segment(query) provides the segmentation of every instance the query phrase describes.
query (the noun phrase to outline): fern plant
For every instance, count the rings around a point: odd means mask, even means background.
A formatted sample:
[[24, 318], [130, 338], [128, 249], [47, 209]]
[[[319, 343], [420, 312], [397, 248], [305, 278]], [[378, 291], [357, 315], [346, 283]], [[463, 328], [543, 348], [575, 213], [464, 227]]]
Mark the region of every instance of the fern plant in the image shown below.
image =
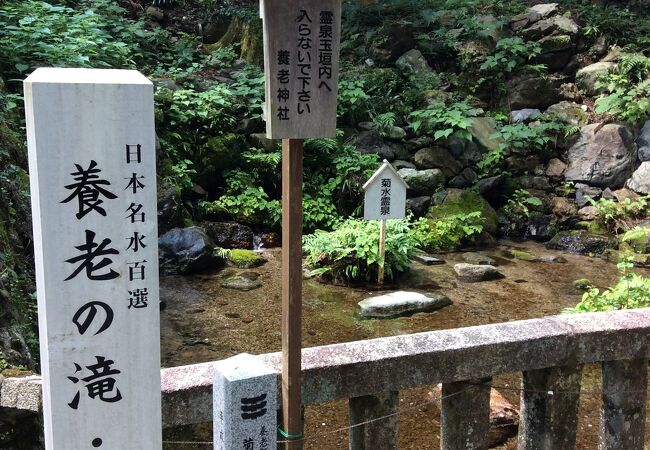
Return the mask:
[[617, 66], [599, 81], [598, 86], [607, 88], [607, 94], [596, 100], [596, 112], [603, 113], [608, 113], [631, 123], [640, 123], [650, 118], [650, 59], [641, 54], [627, 54], [622, 57]]

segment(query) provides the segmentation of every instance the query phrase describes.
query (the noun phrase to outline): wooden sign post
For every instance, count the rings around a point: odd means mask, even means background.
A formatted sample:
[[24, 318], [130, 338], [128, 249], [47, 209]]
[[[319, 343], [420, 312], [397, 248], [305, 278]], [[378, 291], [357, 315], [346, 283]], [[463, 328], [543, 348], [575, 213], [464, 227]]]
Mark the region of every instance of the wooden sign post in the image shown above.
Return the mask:
[[282, 244], [283, 248], [282, 289], [282, 341], [283, 361], [282, 384], [282, 423], [278, 430], [280, 440], [287, 442], [285, 449], [302, 449], [303, 427], [301, 397], [302, 275], [302, 213], [303, 138], [336, 137], [336, 106], [337, 102], [341, 15], [341, 0], [261, 0], [261, 15], [263, 19], [266, 93], [265, 114], [268, 139], [282, 139]]
[[380, 231], [379, 252], [382, 263], [379, 265], [378, 276], [378, 284], [382, 285], [384, 281], [385, 242], [386, 236], [386, 219], [400, 219], [405, 217], [406, 193], [408, 185], [386, 159], [383, 164], [371, 177], [363, 186], [365, 192], [364, 203], [364, 218], [367, 220], [380, 220]]
[[138, 72], [128, 70], [61, 69], [37, 69], [24, 81], [36, 269], [46, 449], [158, 450], [162, 448], [157, 228], [153, 88], [151, 82]]

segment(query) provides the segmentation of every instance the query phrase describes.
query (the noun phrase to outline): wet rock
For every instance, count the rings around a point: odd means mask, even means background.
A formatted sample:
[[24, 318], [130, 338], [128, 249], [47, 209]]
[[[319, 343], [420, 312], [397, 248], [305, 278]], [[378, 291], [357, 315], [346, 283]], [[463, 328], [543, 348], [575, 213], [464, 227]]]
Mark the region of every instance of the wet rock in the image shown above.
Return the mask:
[[419, 196], [421, 197], [410, 198], [406, 200], [406, 210], [412, 212], [415, 218], [421, 217], [426, 214], [431, 202], [431, 196]]
[[637, 140], [638, 150], [638, 157], [641, 162], [650, 161], [650, 119], [644, 125], [641, 130], [639, 136]]
[[[275, 232], [267, 232], [263, 233], [259, 236], [259, 240], [258, 244], [263, 247], [267, 248], [271, 248], [280, 247], [282, 244], [282, 238], [280, 234]], [[255, 244], [255, 238], [254, 241]]]
[[412, 49], [407, 52], [398, 58], [395, 64], [398, 69], [405, 75], [413, 74], [418, 76], [422, 76], [432, 72], [433, 71], [420, 51], [416, 49]]
[[440, 169], [447, 179], [454, 177], [461, 171], [462, 167], [460, 163], [442, 146], [434, 146], [421, 149], [414, 156], [414, 163], [418, 169]]
[[224, 288], [242, 291], [250, 291], [262, 287], [262, 283], [259, 279], [259, 274], [255, 272], [237, 272], [227, 276], [221, 281], [220, 285]]
[[601, 74], [606, 74], [611, 69], [615, 67], [617, 63], [609, 62], [605, 62], [601, 61], [582, 68], [576, 73], [576, 83], [580, 89], [582, 89], [588, 96], [597, 96], [605, 91], [604, 87], [597, 88], [596, 85]]
[[577, 231], [562, 231], [556, 234], [546, 245], [546, 248], [562, 250], [572, 253], [585, 255], [592, 254], [600, 255], [608, 248], [616, 248], [618, 244], [615, 239], [605, 236], [592, 234], [582, 229]]
[[432, 265], [441, 265], [446, 263], [443, 258], [438, 256], [423, 254], [425, 253], [418, 253], [413, 256], [413, 260], [427, 266]]
[[573, 181], [584, 182], [594, 186], [616, 188], [621, 187], [632, 174], [636, 163], [636, 149], [632, 133], [627, 126], [616, 124], [591, 124], [582, 128], [579, 140], [569, 150], [568, 157], [569, 165], [565, 173], [565, 179]]
[[410, 152], [413, 153], [422, 148], [427, 147], [434, 145], [435, 141], [432, 137], [428, 136], [421, 136], [408, 140], [405, 144], [406, 149]]
[[448, 297], [436, 294], [423, 294], [415, 292], [400, 291], [387, 294], [368, 298], [358, 303], [359, 309], [359, 313], [362, 317], [373, 318], [387, 318], [416, 313], [421, 312], [431, 312], [442, 308], [451, 305], [452, 301]]
[[511, 121], [515, 123], [520, 122], [528, 122], [532, 120], [541, 115], [541, 110], [534, 108], [526, 108], [524, 109], [511, 111], [510, 115]]
[[440, 187], [444, 185], [445, 178], [442, 172], [438, 169], [417, 170], [413, 169], [402, 169], [397, 172], [409, 186], [409, 192], [410, 192], [416, 195], [430, 195]]
[[639, 167], [633, 174], [631, 178], [626, 182], [626, 187], [638, 193], [643, 194], [650, 194], [650, 161], [644, 161]]
[[200, 225], [214, 242], [216, 246], [229, 249], [233, 248], [240, 249], [253, 249], [253, 232], [250, 227], [234, 222], [205, 222]]
[[553, 178], [558, 179], [562, 177], [567, 167], [567, 164], [557, 158], [552, 158], [549, 162], [547, 167], [545, 173], [549, 178]]
[[556, 231], [556, 228], [548, 216], [540, 213], [533, 213], [525, 226], [524, 237], [530, 239], [540, 242], [548, 241], [553, 236]]
[[594, 200], [598, 200], [602, 195], [602, 191], [600, 188], [586, 185], [581, 183], [577, 183], [575, 187], [576, 188], [575, 195], [575, 200], [579, 209], [589, 204], [588, 197]]
[[536, 155], [521, 156], [517, 156], [513, 155], [505, 159], [504, 164], [508, 170], [515, 174], [529, 173], [533, 173], [535, 169], [539, 164], [539, 157]]
[[476, 181], [477, 175], [471, 168], [467, 167], [456, 176], [449, 181], [448, 186], [452, 188], [456, 188], [461, 189], [469, 187]]
[[496, 266], [497, 264], [495, 260], [485, 255], [473, 252], [467, 252], [462, 254], [462, 259], [467, 263], [475, 265], [489, 265]]
[[461, 281], [470, 282], [479, 282], [493, 280], [503, 278], [503, 275], [498, 271], [496, 267], [489, 265], [477, 265], [465, 263], [459, 263], [454, 265], [454, 270]]
[[203, 230], [197, 227], [191, 227], [187, 228], [175, 228], [159, 237], [160, 265], [161, 272], [166, 275], [173, 274], [187, 274], [200, 272], [216, 268], [223, 264], [223, 260], [214, 254], [214, 243]]
[[158, 190], [157, 206], [158, 224], [158, 232], [160, 236], [173, 228], [178, 228], [184, 226], [184, 208], [179, 191], [171, 185], [162, 185]]

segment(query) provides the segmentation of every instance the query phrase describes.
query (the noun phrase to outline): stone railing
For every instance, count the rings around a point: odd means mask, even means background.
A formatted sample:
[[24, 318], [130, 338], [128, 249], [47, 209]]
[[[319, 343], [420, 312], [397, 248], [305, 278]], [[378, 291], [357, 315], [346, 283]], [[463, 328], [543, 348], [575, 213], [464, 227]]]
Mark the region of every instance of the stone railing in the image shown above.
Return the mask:
[[[650, 309], [561, 316], [398, 336], [303, 349], [302, 398], [304, 404], [316, 404], [349, 398], [350, 424], [356, 424], [397, 412], [399, 390], [442, 383], [441, 420], [441, 448], [446, 449], [482, 449], [487, 447], [491, 377], [504, 373], [523, 372], [519, 436], [519, 449], [540, 449], [557, 450], [574, 448], [582, 365], [590, 363], [602, 363], [602, 405], [600, 435], [600, 449], [643, 449], [648, 366], [650, 351]], [[163, 420], [166, 427], [212, 421], [212, 363], [162, 369]], [[372, 422], [355, 428], [350, 434], [350, 449], [396, 449], [397, 419]], [[35, 380], [31, 379], [23, 383], [9, 378], [1, 387], [0, 406], [21, 407], [21, 386], [33, 393]], [[259, 355], [263, 361], [277, 372], [280, 384], [281, 353]], [[35, 402], [23, 400], [23, 404], [33, 406]]]

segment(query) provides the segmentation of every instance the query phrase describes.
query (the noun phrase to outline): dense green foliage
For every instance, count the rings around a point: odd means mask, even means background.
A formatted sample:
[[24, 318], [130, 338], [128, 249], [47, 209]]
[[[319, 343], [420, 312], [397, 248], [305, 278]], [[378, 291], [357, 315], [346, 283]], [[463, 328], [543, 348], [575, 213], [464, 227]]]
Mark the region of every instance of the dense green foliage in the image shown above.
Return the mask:
[[409, 268], [411, 263], [410, 258], [417, 249], [417, 243], [411, 235], [408, 220], [393, 220], [387, 221], [387, 228], [385, 250], [385, 259], [381, 258], [379, 252], [379, 227], [378, 222], [355, 219], [349, 219], [341, 223], [333, 232], [319, 231], [303, 237], [303, 245], [306, 256], [306, 263], [313, 268], [312, 274], [321, 276], [342, 283], [361, 280], [372, 281], [376, 280], [379, 266], [384, 266], [386, 279], [392, 280]]
[[641, 54], [628, 54], [623, 56], [621, 60], [599, 84], [606, 89], [608, 93], [596, 101], [596, 112], [608, 112], [620, 119], [633, 123], [641, 123], [650, 117], [650, 59]]
[[482, 216], [480, 211], [475, 211], [467, 214], [455, 214], [447, 216], [443, 219], [433, 220], [434, 219], [421, 218], [414, 222], [411, 228], [410, 233], [411, 237], [417, 242], [419, 248], [427, 252], [447, 251], [458, 249], [461, 245], [471, 243], [483, 230], [483, 223], [485, 219]]
[[596, 201], [588, 197], [589, 203], [596, 208], [600, 222], [614, 233], [631, 229], [636, 222], [640, 219], [646, 218], [650, 213], [650, 196], [645, 196], [634, 200], [629, 198], [624, 199], [619, 202], [609, 199], [602, 198]]
[[619, 280], [613, 287], [601, 290], [593, 286], [587, 287], [587, 291], [583, 294], [582, 299], [575, 307], [565, 309], [563, 312], [570, 313], [609, 311], [624, 309], [641, 308], [650, 307], [650, 279], [637, 274], [631, 271], [632, 265], [626, 257], [617, 265], [622, 274]]

